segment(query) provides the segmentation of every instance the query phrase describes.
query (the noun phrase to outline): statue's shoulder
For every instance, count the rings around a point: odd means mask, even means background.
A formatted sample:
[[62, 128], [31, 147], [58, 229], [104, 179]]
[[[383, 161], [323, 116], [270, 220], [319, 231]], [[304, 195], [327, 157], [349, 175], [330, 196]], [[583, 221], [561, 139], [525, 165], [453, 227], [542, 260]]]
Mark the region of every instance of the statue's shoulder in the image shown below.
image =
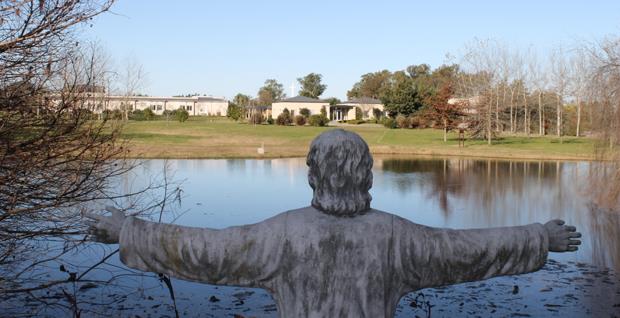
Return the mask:
[[386, 219], [390, 219], [393, 224], [398, 224], [410, 226], [424, 226], [419, 224], [418, 224], [400, 216], [387, 212], [375, 209], [371, 209], [369, 214], [372, 213], [372, 215], [378, 218]]

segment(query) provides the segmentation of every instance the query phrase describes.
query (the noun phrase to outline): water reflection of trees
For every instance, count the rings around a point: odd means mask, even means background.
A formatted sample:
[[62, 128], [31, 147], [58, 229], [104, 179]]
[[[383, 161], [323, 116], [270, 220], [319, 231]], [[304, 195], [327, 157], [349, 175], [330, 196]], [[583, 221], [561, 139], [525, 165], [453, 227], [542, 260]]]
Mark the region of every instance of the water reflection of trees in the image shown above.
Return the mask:
[[581, 253], [590, 253], [594, 264], [607, 266], [620, 270], [620, 215], [616, 213], [601, 212], [590, 203], [595, 192], [588, 182], [592, 164], [551, 161], [517, 161], [479, 160], [456, 158], [449, 159], [383, 159], [381, 169], [391, 175], [387, 179], [395, 189], [405, 195], [417, 191], [421, 192], [430, 200], [435, 201], [444, 218], [458, 223], [452, 225], [459, 227], [475, 227], [500, 226], [543, 222], [552, 218], [561, 218], [577, 225], [584, 234], [586, 245]]
[[453, 208], [450, 203], [450, 197], [465, 197], [475, 200], [482, 208], [491, 208], [495, 199], [499, 196], [504, 196], [508, 192], [522, 195], [526, 180], [537, 180], [542, 183], [554, 186], [557, 181], [557, 176], [562, 167], [562, 163], [550, 162], [520, 162], [485, 160], [451, 159], [385, 159], [382, 163], [383, 170], [399, 174], [392, 179], [396, 188], [403, 193], [409, 192], [414, 188], [421, 188], [430, 199], [436, 199], [443, 213], [450, 214]]

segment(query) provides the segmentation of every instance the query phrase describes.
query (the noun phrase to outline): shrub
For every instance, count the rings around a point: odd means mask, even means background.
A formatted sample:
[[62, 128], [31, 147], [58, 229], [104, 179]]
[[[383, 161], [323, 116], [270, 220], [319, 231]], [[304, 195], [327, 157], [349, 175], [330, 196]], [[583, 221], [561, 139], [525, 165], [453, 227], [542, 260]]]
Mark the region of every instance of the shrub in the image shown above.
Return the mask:
[[375, 119], [379, 120], [383, 117], [384, 113], [379, 109], [377, 108], [373, 108], [372, 113], [373, 111], [373, 117], [374, 115]]
[[418, 128], [428, 128], [428, 122], [424, 117], [418, 116], [417, 115], [418, 123]]
[[401, 114], [399, 114], [396, 118], [396, 123], [399, 128], [409, 128], [410, 126], [410, 122], [409, 118]]
[[300, 111], [300, 115], [304, 116], [302, 117], [308, 118], [310, 115], [310, 110], [306, 108], [301, 108]]
[[363, 118], [363, 114], [361, 108], [357, 107], [355, 107], [355, 119], [358, 120], [362, 120]]
[[321, 116], [322, 116], [327, 119], [327, 113], [325, 105], [324, 107], [323, 105], [320, 112]]
[[184, 109], [179, 109], [174, 112], [174, 114], [175, 118], [180, 122], [185, 122], [189, 117], [189, 113]]
[[233, 103], [231, 103], [228, 105], [227, 112], [227, 117], [228, 117], [234, 120], [238, 120], [242, 117], [243, 113], [243, 109], [239, 106]]
[[412, 128], [418, 128], [420, 125], [420, 117], [418, 116], [411, 116], [410, 119], [410, 124]]
[[298, 115], [294, 117], [294, 121], [296, 125], [301, 126], [302, 126], [306, 124], [306, 117], [302, 115]]
[[149, 108], [147, 108], [143, 110], [143, 115], [145, 120], [153, 120], [155, 117], [155, 113]]
[[175, 112], [170, 110], [165, 110], [162, 112], [162, 116], [167, 119], [171, 116], [174, 116]]
[[357, 119], [353, 120], [348, 120], [347, 122], [348, 124], [352, 124], [357, 125], [365, 123], [365, 121], [364, 120], [360, 120]]
[[327, 117], [322, 115], [315, 114], [310, 116], [308, 121], [309, 125], [314, 126], [325, 126], [327, 125], [329, 121]]
[[134, 120], [141, 121], [145, 120], [144, 111], [140, 110], [135, 110], [131, 112], [129, 116], [129, 119]]
[[121, 110], [117, 109], [113, 110], [104, 110], [102, 113], [102, 118], [106, 120], [119, 120], [123, 119], [123, 113]]
[[254, 124], [260, 124], [264, 121], [264, 117], [261, 113], [255, 112], [256, 113], [252, 113], [249, 119], [249, 123]]
[[396, 122], [393, 118], [387, 117], [382, 117], [381, 122], [386, 128], [388, 128], [392, 129], [397, 128]]
[[277, 117], [276, 122], [279, 125], [290, 125], [292, 122], [292, 118], [291, 118], [289, 110], [286, 108], [284, 108], [283, 112]]
[[270, 114], [267, 120], [267, 124], [271, 125], [274, 124], [274, 120], [272, 116]]

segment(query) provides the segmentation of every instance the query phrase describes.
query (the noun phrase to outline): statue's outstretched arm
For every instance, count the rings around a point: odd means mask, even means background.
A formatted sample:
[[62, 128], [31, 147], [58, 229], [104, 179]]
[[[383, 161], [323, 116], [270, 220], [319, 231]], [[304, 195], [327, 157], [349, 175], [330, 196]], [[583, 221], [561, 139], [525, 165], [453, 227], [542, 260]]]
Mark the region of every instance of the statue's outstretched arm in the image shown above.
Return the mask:
[[485, 279], [496, 276], [526, 273], [538, 270], [546, 263], [548, 251], [574, 251], [581, 242], [573, 238], [581, 237], [574, 227], [564, 226], [562, 221], [556, 220], [543, 225], [538, 223], [522, 226], [482, 229], [460, 230], [433, 228], [410, 223], [406, 227], [414, 228], [400, 232], [400, 262], [405, 283], [414, 289], [452, 284]]
[[[133, 217], [125, 217], [116, 212], [110, 217], [88, 216], [98, 221], [90, 223], [97, 239], [106, 243], [119, 243], [121, 261], [129, 267], [145, 271], [165, 274], [181, 279], [216, 284], [258, 287], [264, 287], [264, 283], [270, 280], [276, 271], [280, 250], [278, 245], [281, 240], [277, 236], [277, 225], [261, 223], [218, 230], [205, 228], [198, 228], [150, 222]], [[110, 225], [114, 217], [118, 218], [117, 224], [122, 224], [115, 238], [114, 227]]]

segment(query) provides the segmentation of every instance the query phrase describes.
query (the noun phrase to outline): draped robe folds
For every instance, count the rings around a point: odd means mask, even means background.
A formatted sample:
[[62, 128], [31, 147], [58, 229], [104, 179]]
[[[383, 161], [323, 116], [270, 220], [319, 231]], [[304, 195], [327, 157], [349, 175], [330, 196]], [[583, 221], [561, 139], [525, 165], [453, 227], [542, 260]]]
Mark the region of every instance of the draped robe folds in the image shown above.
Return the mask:
[[311, 206], [282, 213], [259, 223], [216, 230], [155, 223], [131, 217], [125, 221], [120, 234], [120, 256], [123, 263], [132, 268], [169, 275], [180, 279], [213, 284], [264, 288], [274, 296], [280, 317], [393, 317], [398, 302], [402, 295], [419, 289], [485, 279], [496, 276], [525, 273], [538, 270], [545, 264], [548, 252], [548, 237], [545, 228], [539, 223], [521, 226], [485, 229], [455, 230], [423, 226], [394, 215], [376, 210], [354, 217], [337, 217], [320, 212]]

